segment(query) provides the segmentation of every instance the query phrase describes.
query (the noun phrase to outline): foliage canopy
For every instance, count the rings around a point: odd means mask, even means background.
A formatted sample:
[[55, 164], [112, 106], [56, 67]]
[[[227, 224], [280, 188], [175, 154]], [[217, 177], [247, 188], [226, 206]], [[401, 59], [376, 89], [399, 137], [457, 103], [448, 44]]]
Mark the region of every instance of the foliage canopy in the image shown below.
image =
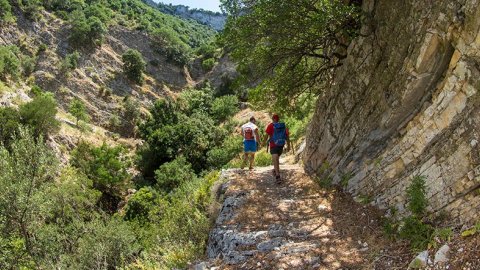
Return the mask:
[[346, 56], [346, 49], [359, 26], [358, 8], [354, 5], [345, 5], [344, 1], [336, 0], [295, 0], [278, 2], [273, 0], [222, 0], [222, 5], [224, 9], [230, 16], [222, 38], [226, 46], [230, 50], [233, 57], [239, 64], [238, 69], [242, 75], [243, 80], [256, 87], [251, 97], [261, 104], [275, 105], [275, 109], [282, 111], [296, 106], [300, 96], [305, 93], [312, 94], [319, 94], [322, 88], [331, 81], [334, 69], [342, 65], [342, 61]]

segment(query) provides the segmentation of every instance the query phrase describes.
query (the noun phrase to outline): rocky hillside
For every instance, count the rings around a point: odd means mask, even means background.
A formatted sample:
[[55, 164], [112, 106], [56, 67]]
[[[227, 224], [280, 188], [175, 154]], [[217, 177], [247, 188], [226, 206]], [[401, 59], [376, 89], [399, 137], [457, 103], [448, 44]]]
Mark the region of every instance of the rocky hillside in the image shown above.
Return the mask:
[[[79, 47], [72, 44], [71, 38], [72, 25], [68, 19], [48, 10], [39, 9], [37, 17], [41, 19], [33, 19], [20, 8], [13, 6], [12, 11], [14, 19], [0, 28], [0, 46], [14, 46], [20, 48], [21, 54], [32, 56], [35, 62], [28, 79], [19, 79], [15, 82], [4, 80], [0, 94], [0, 101], [3, 106], [15, 106], [28, 100], [31, 86], [38, 85], [45, 91], [54, 93], [57, 101], [63, 112], [67, 112], [71, 101], [77, 97], [85, 103], [93, 124], [110, 130], [109, 120], [120, 111], [125, 97], [131, 97], [145, 108], [151, 105], [156, 99], [193, 86], [204, 78], [205, 72], [201, 66], [195, 70], [198, 82], [190, 77], [189, 65], [173, 61], [158, 46], [157, 36], [151, 34], [156, 30], [144, 29], [135, 18], [128, 20], [120, 13], [115, 13], [106, 27], [106, 33], [101, 46], [89, 47]], [[139, 8], [144, 8], [156, 17], [165, 16], [163, 20], [169, 22], [162, 27], [168, 30], [169, 24], [183, 33], [191, 32], [188, 39], [175, 32], [171, 32], [170, 36], [190, 44], [188, 50], [195, 50], [202, 42], [209, 43], [215, 31], [193, 22], [188, 22], [153, 9], [140, 2], [136, 3]], [[134, 49], [140, 52], [146, 64], [143, 85], [137, 85], [126, 77], [123, 71], [122, 55], [129, 49]], [[65, 70], [65, 60], [78, 52], [78, 58], [73, 69]], [[182, 29], [174, 25], [182, 25]]]
[[218, 31], [223, 30], [225, 26], [227, 18], [227, 15], [219, 12], [214, 12], [201, 9], [191, 9], [187, 6], [181, 5], [168, 5], [161, 3], [156, 4], [161, 11], [170, 14], [178, 16], [185, 19], [191, 19], [196, 21], [202, 24], [207, 25]]
[[324, 98], [318, 102], [308, 136], [304, 159], [307, 170], [338, 183], [343, 179], [348, 179], [348, 190], [357, 196], [364, 196], [372, 199], [376, 205], [406, 213], [406, 189], [413, 177], [417, 175], [424, 176], [427, 188], [428, 212], [438, 215], [446, 214], [457, 224], [469, 224], [478, 220], [480, 211], [480, 164], [479, 145], [480, 111], [479, 102], [480, 80], [480, 5], [474, 0], [420, 2], [416, 1], [386, 1], [364, 0], [361, 8], [366, 15], [360, 34], [350, 45], [345, 63], [335, 74], [335, 82]]

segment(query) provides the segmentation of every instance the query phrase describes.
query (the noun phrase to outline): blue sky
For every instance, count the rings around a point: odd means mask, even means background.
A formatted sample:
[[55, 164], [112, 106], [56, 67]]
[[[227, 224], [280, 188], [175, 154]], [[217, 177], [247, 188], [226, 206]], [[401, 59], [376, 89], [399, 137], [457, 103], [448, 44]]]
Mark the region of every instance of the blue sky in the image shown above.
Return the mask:
[[188, 6], [192, 8], [202, 8], [206, 10], [216, 11], [220, 11], [219, 4], [220, 6], [220, 1], [218, 0], [153, 0], [157, 2], [162, 2], [166, 4], [180, 5], [178, 4], [180, 4]]

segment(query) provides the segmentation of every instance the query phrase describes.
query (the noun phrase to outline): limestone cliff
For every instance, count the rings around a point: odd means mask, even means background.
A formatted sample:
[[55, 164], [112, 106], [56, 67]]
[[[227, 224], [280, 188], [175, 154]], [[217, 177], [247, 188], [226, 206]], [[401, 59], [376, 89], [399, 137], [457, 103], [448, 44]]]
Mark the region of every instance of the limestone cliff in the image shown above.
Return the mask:
[[478, 143], [480, 139], [480, 2], [476, 0], [432, 1], [379, 1], [369, 0], [363, 2], [362, 8], [365, 15], [360, 36], [349, 46], [347, 59], [342, 67], [337, 70], [333, 84], [319, 101], [307, 138], [307, 146], [304, 156], [306, 169], [323, 177], [330, 177], [336, 182], [349, 177], [348, 190], [355, 195], [371, 196], [379, 207], [395, 207], [402, 213], [406, 212], [405, 190], [414, 175], [426, 176], [430, 213], [448, 213], [456, 221], [466, 224], [478, 219], [480, 211], [480, 156]]

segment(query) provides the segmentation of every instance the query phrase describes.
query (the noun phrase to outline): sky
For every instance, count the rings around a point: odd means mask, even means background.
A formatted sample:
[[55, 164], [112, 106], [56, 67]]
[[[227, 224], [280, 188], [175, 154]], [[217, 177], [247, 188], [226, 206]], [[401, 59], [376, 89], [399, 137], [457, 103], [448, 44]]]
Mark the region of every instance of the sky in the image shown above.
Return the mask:
[[191, 7], [192, 8], [196, 8], [200, 9], [201, 8], [207, 10], [218, 12], [220, 11], [219, 4], [220, 6], [220, 0], [154, 0], [157, 2], [162, 2], [166, 4], [168, 4], [179, 5], [179, 4]]

